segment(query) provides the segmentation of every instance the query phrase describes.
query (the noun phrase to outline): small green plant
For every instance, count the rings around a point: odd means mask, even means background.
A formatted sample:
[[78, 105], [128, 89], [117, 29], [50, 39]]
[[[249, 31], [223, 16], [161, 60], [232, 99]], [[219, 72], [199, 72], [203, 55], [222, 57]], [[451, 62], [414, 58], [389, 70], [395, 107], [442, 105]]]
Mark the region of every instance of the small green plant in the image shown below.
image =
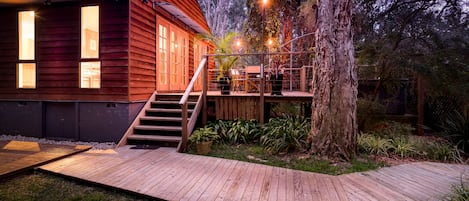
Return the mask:
[[219, 137], [218, 133], [214, 131], [211, 127], [203, 127], [205, 128], [200, 128], [194, 131], [192, 135], [189, 137], [189, 141], [196, 144], [205, 142], [214, 141], [215, 141], [220, 138]]
[[211, 128], [218, 133], [222, 140], [225, 141], [228, 137], [228, 132], [231, 128], [233, 124], [233, 121], [221, 120], [216, 120], [218, 121], [210, 122], [208, 123], [206, 127], [210, 127]]
[[460, 151], [457, 146], [451, 144], [447, 141], [443, 139], [439, 138], [433, 138], [414, 136], [409, 140], [415, 148], [416, 154], [419, 157], [426, 159], [441, 161], [446, 162], [462, 162], [463, 160], [461, 149]]
[[233, 144], [246, 143], [251, 143], [256, 141], [259, 140], [261, 133], [258, 125], [256, 121], [254, 120], [238, 120], [233, 122], [232, 123], [231, 128], [228, 130], [224, 140], [229, 143]]
[[306, 148], [306, 139], [310, 131], [310, 120], [300, 117], [283, 116], [282, 118], [271, 118], [264, 128], [264, 134], [261, 138], [261, 142], [265, 149], [271, 153], [276, 154], [280, 152], [288, 152], [289, 150], [302, 149]]
[[358, 136], [357, 143], [358, 141], [359, 150], [360, 150], [368, 154], [385, 155], [387, 156], [391, 149], [393, 148], [391, 139], [383, 138], [375, 134], [371, 133], [362, 133]]
[[469, 115], [465, 116], [466, 115], [461, 114], [461, 112], [454, 110], [447, 118], [442, 124], [440, 127], [444, 132], [447, 138], [454, 143], [458, 144], [462, 150], [467, 151], [469, 151]]
[[460, 184], [456, 185], [455, 184], [452, 188], [452, 191], [450, 195], [448, 200], [455, 201], [465, 201], [469, 200], [469, 189], [461, 180]]
[[403, 136], [402, 136], [398, 138], [397, 138], [392, 141], [393, 145], [393, 152], [401, 157], [410, 157], [415, 155], [417, 151], [416, 150], [414, 144], [410, 143], [407, 137]]

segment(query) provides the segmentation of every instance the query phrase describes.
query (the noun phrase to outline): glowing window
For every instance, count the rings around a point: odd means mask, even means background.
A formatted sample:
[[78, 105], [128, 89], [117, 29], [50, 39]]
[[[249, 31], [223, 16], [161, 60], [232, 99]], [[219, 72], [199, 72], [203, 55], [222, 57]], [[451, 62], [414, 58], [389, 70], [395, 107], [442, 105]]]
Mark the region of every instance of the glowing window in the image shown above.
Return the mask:
[[82, 62], [80, 62], [79, 72], [80, 76], [80, 88], [101, 88], [101, 63], [99, 60], [99, 6], [87, 6], [81, 8], [81, 56]]
[[99, 58], [99, 6], [89, 6], [81, 8], [81, 58]]
[[35, 54], [34, 48], [35, 50], [35, 28], [34, 11], [21, 11], [23, 12], [19, 12], [18, 18], [19, 44], [19, 59], [22, 60], [33, 60], [35, 59], [34, 52]]
[[81, 62], [80, 65], [80, 87], [83, 88], [100, 88], [101, 76], [100, 66], [100, 62]]
[[17, 88], [36, 88], [36, 64], [34, 63], [35, 57], [35, 15], [34, 11], [22, 11], [18, 13], [18, 36], [19, 52], [18, 54], [19, 62], [17, 65]]
[[36, 64], [34, 63], [19, 63], [17, 66], [17, 87], [20, 88], [36, 88]]

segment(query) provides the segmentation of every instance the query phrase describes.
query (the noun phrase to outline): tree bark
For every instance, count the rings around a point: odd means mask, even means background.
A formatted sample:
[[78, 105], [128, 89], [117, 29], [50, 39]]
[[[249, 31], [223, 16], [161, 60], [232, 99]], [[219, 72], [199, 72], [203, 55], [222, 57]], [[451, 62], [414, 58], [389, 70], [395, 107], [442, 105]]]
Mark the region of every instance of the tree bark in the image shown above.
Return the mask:
[[352, 13], [352, 0], [318, 0], [318, 14], [316, 36], [316, 54], [313, 73], [312, 123], [311, 132], [308, 138], [311, 153], [332, 157], [339, 157], [348, 160], [356, 153], [357, 129], [356, 110], [357, 88], [358, 84], [357, 77], [357, 70], [354, 55], [353, 36], [351, 23]]

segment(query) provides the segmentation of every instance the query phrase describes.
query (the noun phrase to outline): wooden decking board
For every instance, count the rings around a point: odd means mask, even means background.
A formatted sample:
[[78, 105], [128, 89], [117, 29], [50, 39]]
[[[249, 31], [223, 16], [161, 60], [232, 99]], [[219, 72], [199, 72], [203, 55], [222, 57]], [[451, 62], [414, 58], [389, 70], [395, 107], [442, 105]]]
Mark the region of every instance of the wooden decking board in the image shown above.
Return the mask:
[[158, 186], [153, 186], [156, 190], [161, 191], [161, 196], [164, 197], [169, 197], [172, 195], [176, 194], [184, 185], [184, 183], [185, 179], [189, 177], [192, 172], [192, 168], [190, 164], [197, 159], [194, 157], [184, 157], [184, 163], [181, 164], [180, 167], [179, 171], [172, 177], [167, 177], [167, 179], [159, 184]]
[[426, 192], [426, 190], [420, 186], [419, 185], [418, 183], [412, 182], [405, 178], [403, 178], [398, 175], [393, 175], [383, 171], [384, 170], [377, 170], [379, 171], [371, 172], [367, 175], [376, 180], [381, 184], [395, 191], [400, 191], [405, 195], [412, 198], [413, 199], [422, 200], [426, 200], [430, 197], [429, 196]]
[[[437, 194], [445, 193], [444, 192], [446, 191], [440, 191], [441, 190], [443, 190], [439, 188], [435, 188], [435, 183], [431, 183], [429, 178], [422, 175], [423, 171], [417, 172], [409, 172], [407, 166], [408, 168], [408, 164], [405, 164], [401, 166], [400, 165], [399, 169], [395, 168], [391, 169], [391, 168], [385, 170], [389, 172], [389, 174], [396, 175], [394, 176], [402, 179], [408, 181], [415, 185], [412, 187], [418, 188], [424, 191], [427, 189], [434, 189], [433, 193], [434, 192], [441, 192]], [[433, 175], [427, 175], [431, 177]]]
[[248, 162], [243, 162], [241, 168], [241, 174], [233, 181], [233, 185], [231, 186], [230, 187], [230, 191], [228, 195], [229, 198], [233, 200], [242, 200], [244, 194], [247, 188], [246, 188], [249, 181], [252, 176], [253, 171], [255, 168], [255, 166], [251, 166]]
[[422, 185], [427, 187], [429, 188], [433, 188], [437, 191], [442, 190], [441, 193], [447, 192], [450, 188], [451, 184], [457, 182], [456, 178], [445, 177], [435, 173], [428, 171], [424, 169], [419, 166], [408, 166], [408, 165], [403, 167], [402, 171], [405, 171], [407, 175], [417, 175], [413, 178], [423, 184]]
[[[99, 154], [88, 152], [73, 156], [41, 167], [44, 171], [52, 171], [62, 174], [155, 197], [170, 200], [433, 200], [442, 199], [450, 190], [451, 184], [458, 184], [461, 173], [469, 172], [469, 166], [429, 163], [415, 163], [384, 168], [378, 170], [337, 176], [333, 176], [274, 167], [231, 160], [177, 153], [175, 149], [162, 148], [155, 150], [132, 150], [127, 147], [116, 149], [116, 154]], [[463, 180], [469, 182], [469, 178], [464, 175]]]
[[247, 167], [245, 162], [240, 162], [235, 164], [235, 166], [231, 173], [227, 179], [224, 183], [222, 188], [218, 194], [215, 200], [227, 200], [232, 198], [232, 193], [230, 196], [231, 191], [236, 190], [237, 190], [239, 181], [242, 176], [243, 172], [243, 169]]
[[[225, 162], [224, 162], [212, 176], [214, 181], [210, 183], [207, 187], [207, 189], [211, 189], [211, 191], [216, 192], [220, 192], [226, 182], [227, 179], [233, 171], [233, 170], [238, 162], [239, 161], [229, 160]], [[200, 196], [199, 200], [215, 200], [218, 195], [217, 193], [205, 193]]]
[[194, 185], [199, 179], [201, 177], [209, 173], [205, 172], [212, 166], [215, 165], [214, 161], [208, 160], [200, 160], [200, 156], [190, 156], [197, 158], [196, 163], [192, 164], [193, 169], [192, 167], [191, 169], [192, 173], [187, 179], [183, 181], [184, 185], [176, 194], [172, 195], [172, 199], [175, 200], [181, 200], [186, 194], [186, 193], [192, 189]]
[[[186, 157], [180, 153], [179, 158], [175, 159], [174, 159], [170, 162], [163, 168], [158, 168], [158, 170], [162, 173], [157, 176], [154, 178], [159, 178], [153, 182], [148, 191], [153, 192], [154, 192], [158, 191], [160, 196], [164, 198], [171, 195], [171, 194], [165, 192], [169, 188], [174, 187], [171, 182], [172, 181], [177, 181], [176, 178], [180, 178], [179, 175], [181, 175], [185, 172], [182, 172], [180, 168], [172, 168], [172, 166], [176, 165], [185, 164], [189, 164], [191, 160], [195, 160], [191, 157]], [[191, 172], [190, 168], [185, 171]], [[184, 181], [184, 178], [181, 178], [181, 181]]]
[[283, 200], [280, 198], [278, 198], [278, 194], [280, 190], [281, 191], [284, 189], [279, 189], [279, 181], [282, 169], [280, 168], [273, 168], [272, 171], [271, 179], [268, 191], [268, 198], [272, 200]]
[[201, 194], [205, 192], [207, 186], [205, 185], [203, 185], [207, 179], [211, 179], [211, 177], [210, 176], [221, 162], [221, 160], [219, 159], [212, 164], [203, 170], [202, 176], [200, 176], [196, 181], [192, 187], [189, 191], [185, 193], [185, 197], [184, 195], [180, 200], [193, 200], [191, 199], [197, 200], [201, 195]]
[[253, 185], [250, 185], [250, 189], [249, 187], [248, 190], [245, 195], [245, 200], [260, 200], [262, 185], [264, 183], [265, 175], [267, 171], [267, 166], [260, 165], [256, 165], [256, 176]]
[[273, 169], [275, 168], [271, 167], [267, 167], [266, 170], [264, 177], [262, 184], [261, 182], [260, 196], [259, 200], [268, 200], [271, 199], [267, 196], [269, 196], [269, 190], [271, 185], [272, 179]]
[[36, 142], [31, 142], [11, 140], [7, 141], [3, 140], [0, 143], [0, 178], [4, 178], [19, 172], [28, 170], [40, 165], [44, 164], [48, 162], [90, 149], [92, 147], [86, 146], [75, 146], [63, 145], [43, 144]]
[[359, 174], [347, 174], [349, 175], [344, 175], [340, 177], [344, 184], [351, 184], [344, 187], [345, 191], [349, 193], [352, 189], [356, 191], [358, 190], [363, 192], [367, 194], [367, 197], [373, 197], [379, 200], [385, 200], [391, 198], [398, 200], [409, 200], [411, 199], [390, 189], [366, 177]]

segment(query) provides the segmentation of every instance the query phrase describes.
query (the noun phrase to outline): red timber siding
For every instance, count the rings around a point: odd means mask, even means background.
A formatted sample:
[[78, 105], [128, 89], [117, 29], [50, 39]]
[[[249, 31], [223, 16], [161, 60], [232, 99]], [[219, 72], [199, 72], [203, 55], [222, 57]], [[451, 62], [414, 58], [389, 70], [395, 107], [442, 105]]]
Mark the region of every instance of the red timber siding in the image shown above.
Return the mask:
[[138, 0], [130, 0], [130, 38], [129, 49], [130, 55], [129, 64], [129, 95], [131, 101], [144, 100], [148, 99], [151, 94], [155, 91], [156, 83], [156, 16], [155, 11], [151, 5], [147, 5]]
[[[129, 91], [130, 101], [146, 100], [153, 93], [156, 88], [156, 70], [157, 66], [156, 55], [156, 41], [157, 37], [156, 18], [161, 17], [172, 24], [187, 32], [189, 37], [189, 76], [193, 76], [194, 56], [194, 51], [193, 46], [194, 38], [197, 33], [181, 21], [165, 10], [157, 6], [154, 9], [150, 3], [145, 4], [140, 0], [130, 0], [130, 34], [129, 51], [130, 55], [129, 60]], [[198, 4], [196, 0], [190, 0], [189, 3], [186, 1], [167, 1], [170, 3], [177, 6], [184, 12], [191, 17], [203, 27], [209, 30]]]
[[36, 54], [37, 84], [36, 89], [16, 89], [16, 64], [18, 60], [18, 48], [17, 11], [32, 9], [4, 8], [0, 8], [0, 18], [2, 22], [0, 28], [1, 43], [0, 70], [0, 99], [55, 100], [128, 101], [128, 96], [128, 16], [128, 3], [124, 1], [101, 1], [97, 3], [90, 1], [85, 5], [100, 5], [100, 50], [101, 72], [101, 89], [79, 89], [80, 36], [80, 12], [84, 1], [64, 3], [54, 3], [50, 6], [31, 7], [36, 11], [36, 20], [35, 24], [36, 32]]

